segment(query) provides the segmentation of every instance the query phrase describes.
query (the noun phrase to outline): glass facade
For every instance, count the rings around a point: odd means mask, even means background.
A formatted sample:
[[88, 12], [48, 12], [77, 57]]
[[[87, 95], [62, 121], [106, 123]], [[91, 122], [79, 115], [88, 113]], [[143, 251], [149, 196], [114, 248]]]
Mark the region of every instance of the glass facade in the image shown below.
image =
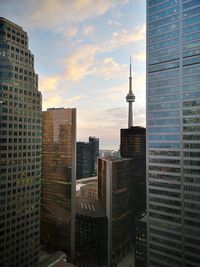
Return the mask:
[[91, 137], [90, 135], [89, 139], [89, 142], [77, 142], [77, 179], [85, 178], [95, 176], [97, 175], [97, 158], [99, 155], [99, 139], [95, 137]]
[[67, 255], [72, 257], [74, 229], [73, 228], [75, 223], [74, 219], [75, 199], [75, 171], [76, 165], [75, 161], [76, 147], [76, 109], [53, 108], [43, 112], [42, 156], [42, 175], [41, 208], [41, 241], [45, 246], [48, 251], [53, 252], [60, 250], [65, 252]]
[[134, 234], [133, 236], [134, 221], [135, 217], [138, 213], [137, 200], [137, 182], [134, 175], [135, 173], [135, 163], [134, 159], [120, 159], [108, 157], [109, 158], [98, 158], [98, 196], [101, 206], [105, 212], [108, 219], [108, 262], [107, 266], [117, 266], [118, 264], [128, 252], [132, 245]]
[[149, 218], [148, 227], [148, 266], [157, 266], [161, 267], [178, 266], [197, 267], [200, 263], [200, 151], [200, 33], [200, 0], [147, 0], [147, 194], [147, 204]]
[[26, 32], [19, 26], [3, 18], [0, 18], [0, 266], [16, 267], [37, 266], [39, 247], [40, 223], [40, 197], [41, 175], [41, 119], [42, 114], [41, 107], [41, 94], [38, 90], [38, 77], [34, 70], [34, 57], [28, 47], [28, 37]]

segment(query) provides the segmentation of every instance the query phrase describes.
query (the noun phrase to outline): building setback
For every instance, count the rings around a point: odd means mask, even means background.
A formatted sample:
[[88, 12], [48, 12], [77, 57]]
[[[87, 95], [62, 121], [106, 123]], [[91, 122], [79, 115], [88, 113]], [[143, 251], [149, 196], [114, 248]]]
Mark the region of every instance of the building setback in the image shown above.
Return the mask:
[[54, 252], [60, 250], [65, 252], [69, 256], [73, 254], [74, 240], [74, 228], [75, 220], [74, 222], [75, 196], [75, 178], [76, 164], [75, 160], [76, 148], [76, 109], [53, 108], [43, 112], [43, 113], [42, 160], [42, 183], [41, 216], [41, 241], [50, 252]]
[[200, 56], [200, 1], [192, 1], [178, 0], [174, 1], [154, 0], [148, 0], [147, 5], [147, 100], [147, 190], [148, 239], [148, 266], [179, 267], [198, 267], [200, 262], [200, 142]]
[[89, 142], [77, 142], [77, 179], [85, 178], [89, 177], [96, 176], [97, 172], [97, 158], [99, 155], [99, 139], [95, 137], [91, 137], [91, 135], [89, 138]]
[[40, 196], [41, 174], [41, 118], [42, 114], [41, 107], [41, 94], [38, 90], [38, 77], [34, 70], [34, 57], [28, 47], [28, 37], [26, 32], [19, 26], [4, 18], [0, 18], [0, 163], [0, 262], [0, 266], [13, 267], [37, 266], [39, 246], [40, 224]]

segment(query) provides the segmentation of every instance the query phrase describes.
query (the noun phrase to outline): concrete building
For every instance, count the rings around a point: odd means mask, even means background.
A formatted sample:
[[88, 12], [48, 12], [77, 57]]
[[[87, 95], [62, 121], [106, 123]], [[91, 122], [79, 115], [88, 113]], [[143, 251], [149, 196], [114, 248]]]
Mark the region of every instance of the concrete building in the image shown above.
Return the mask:
[[147, 213], [149, 218], [148, 225], [148, 266], [179, 267], [199, 266], [200, 262], [200, 147], [199, 141], [200, 137], [200, 56], [200, 1], [188, 1], [184, 0], [164, 1], [148, 0], [147, 5], [147, 118]]
[[42, 163], [42, 180], [41, 231], [41, 241], [50, 252], [54, 252], [59, 250], [64, 251], [67, 255], [73, 259], [74, 237], [75, 232], [74, 231], [75, 223], [74, 219], [75, 201], [76, 166], [76, 109], [53, 108], [43, 112], [43, 124]]
[[97, 158], [99, 155], [99, 139], [95, 137], [91, 137], [91, 135], [89, 138], [89, 142], [77, 142], [77, 179], [85, 178], [89, 177], [96, 176], [97, 172]]
[[42, 123], [41, 98], [41, 94], [38, 90], [38, 77], [34, 70], [34, 57], [28, 46], [28, 37], [23, 28], [4, 18], [0, 18], [0, 163], [0, 262], [0, 266], [13, 267], [37, 266], [38, 258], [40, 227], [40, 197], [41, 175], [41, 127]]

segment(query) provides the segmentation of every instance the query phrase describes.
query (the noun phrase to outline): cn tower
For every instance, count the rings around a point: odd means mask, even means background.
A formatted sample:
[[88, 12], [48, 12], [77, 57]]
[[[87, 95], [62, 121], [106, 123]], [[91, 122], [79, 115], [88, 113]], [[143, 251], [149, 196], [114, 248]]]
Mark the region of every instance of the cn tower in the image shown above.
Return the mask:
[[128, 118], [128, 128], [131, 128], [133, 125], [133, 117], [132, 102], [135, 102], [135, 97], [132, 91], [132, 76], [131, 61], [131, 57], [130, 59], [130, 70], [129, 85], [129, 92], [126, 97], [126, 101], [127, 101], [129, 105]]

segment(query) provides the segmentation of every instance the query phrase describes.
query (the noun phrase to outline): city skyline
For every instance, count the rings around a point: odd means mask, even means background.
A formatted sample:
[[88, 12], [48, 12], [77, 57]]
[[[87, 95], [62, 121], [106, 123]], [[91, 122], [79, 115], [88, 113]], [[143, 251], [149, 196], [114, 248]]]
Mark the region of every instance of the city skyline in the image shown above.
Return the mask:
[[[77, 140], [85, 141], [90, 134], [100, 137], [100, 149], [118, 149], [119, 139], [119, 129], [126, 127], [127, 123], [128, 106], [124, 99], [128, 92], [129, 59], [132, 55], [133, 83], [133, 92], [136, 96], [137, 101], [134, 105], [134, 123], [145, 127], [145, 5], [145, 1], [138, 0], [132, 1], [96, 1], [95, 5], [90, 1], [68, 1], [64, 3], [60, 1], [44, 1], [40, 5], [38, 0], [26, 3], [22, 0], [17, 2], [12, 1], [0, 2], [1, 16], [23, 26], [30, 36], [30, 47], [36, 58], [36, 70], [39, 75], [39, 87], [43, 95], [43, 110], [52, 107], [74, 107], [78, 109], [77, 115], [78, 119], [78, 133]], [[70, 9], [70, 14], [65, 11]]]

